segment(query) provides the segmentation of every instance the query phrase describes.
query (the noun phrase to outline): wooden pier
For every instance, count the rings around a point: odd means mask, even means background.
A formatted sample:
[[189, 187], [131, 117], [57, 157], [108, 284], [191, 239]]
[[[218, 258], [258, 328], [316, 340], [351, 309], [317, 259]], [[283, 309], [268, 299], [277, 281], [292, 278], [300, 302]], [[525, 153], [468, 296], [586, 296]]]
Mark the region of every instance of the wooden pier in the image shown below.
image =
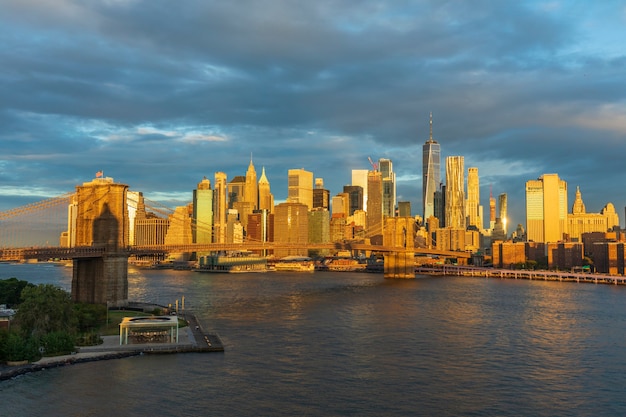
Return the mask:
[[415, 272], [418, 274], [442, 276], [453, 276], [478, 277], [508, 279], [519, 279], [552, 281], [603, 284], [620, 285], [626, 285], [626, 277], [622, 276], [614, 276], [602, 274], [582, 273], [559, 271], [535, 270], [518, 270], [487, 268], [474, 267], [470, 266], [444, 265], [440, 266], [416, 267]]

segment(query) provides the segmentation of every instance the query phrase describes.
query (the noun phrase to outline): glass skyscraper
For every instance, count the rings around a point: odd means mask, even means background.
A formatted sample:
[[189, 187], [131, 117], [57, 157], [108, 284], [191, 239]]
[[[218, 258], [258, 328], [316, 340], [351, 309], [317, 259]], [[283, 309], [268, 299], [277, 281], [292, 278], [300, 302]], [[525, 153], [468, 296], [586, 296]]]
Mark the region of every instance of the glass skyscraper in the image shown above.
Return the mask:
[[423, 182], [422, 186], [423, 196], [423, 219], [426, 223], [429, 217], [434, 215], [435, 197], [435, 193], [439, 188], [441, 180], [440, 155], [440, 146], [437, 142], [433, 140], [432, 129], [432, 112], [430, 115], [430, 131], [429, 140], [423, 146], [423, 173], [422, 178]]
[[396, 199], [396, 187], [395, 172], [393, 172], [393, 167], [391, 159], [381, 158], [377, 164], [382, 176], [382, 204], [383, 216], [388, 217], [395, 217]]

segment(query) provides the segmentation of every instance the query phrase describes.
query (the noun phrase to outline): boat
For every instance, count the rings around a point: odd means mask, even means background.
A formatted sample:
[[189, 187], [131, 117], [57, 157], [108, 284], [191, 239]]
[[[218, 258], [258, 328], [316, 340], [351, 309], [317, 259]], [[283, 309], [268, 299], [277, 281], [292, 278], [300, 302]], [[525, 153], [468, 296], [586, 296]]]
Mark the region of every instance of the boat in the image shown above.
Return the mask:
[[310, 258], [306, 257], [298, 257], [292, 256], [283, 258], [277, 261], [273, 265], [273, 269], [276, 271], [306, 272], [311, 272], [315, 271], [315, 265], [314, 261]]
[[197, 266], [194, 270], [198, 272], [229, 273], [264, 272], [268, 271], [266, 258], [249, 251], [229, 251], [199, 257]]

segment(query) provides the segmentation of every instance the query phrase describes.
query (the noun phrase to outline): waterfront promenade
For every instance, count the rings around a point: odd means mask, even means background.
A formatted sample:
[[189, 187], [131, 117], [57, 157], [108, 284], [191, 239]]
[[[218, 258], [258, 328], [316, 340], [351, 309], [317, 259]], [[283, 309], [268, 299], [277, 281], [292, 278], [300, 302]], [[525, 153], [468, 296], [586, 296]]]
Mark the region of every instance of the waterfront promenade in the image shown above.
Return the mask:
[[120, 345], [120, 337], [116, 335], [102, 337], [103, 343], [95, 346], [78, 347], [76, 352], [67, 355], [44, 357], [35, 362], [16, 366], [0, 365], [0, 381], [9, 379], [24, 374], [56, 367], [100, 360], [116, 359], [146, 354], [161, 354], [203, 352], [224, 352], [224, 347], [218, 335], [214, 333], [208, 333], [204, 331], [193, 314], [186, 314], [185, 318], [189, 325], [179, 330], [178, 343], [153, 343]]
[[517, 270], [451, 265], [443, 265], [441, 266], [430, 266], [416, 267], [416, 274], [443, 276], [454, 276], [477, 277], [508, 279], [520, 279], [585, 283], [621, 285], [626, 285], [626, 277], [603, 274], [582, 273], [562, 271], [534, 270]]

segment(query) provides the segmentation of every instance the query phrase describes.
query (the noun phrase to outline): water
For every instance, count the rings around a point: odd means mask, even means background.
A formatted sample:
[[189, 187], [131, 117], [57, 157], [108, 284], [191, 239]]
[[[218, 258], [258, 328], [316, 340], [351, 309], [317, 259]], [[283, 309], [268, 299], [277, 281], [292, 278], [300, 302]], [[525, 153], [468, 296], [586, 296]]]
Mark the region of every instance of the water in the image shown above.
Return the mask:
[[[455, 277], [408, 280], [385, 280], [379, 274], [339, 273], [202, 274], [183, 271], [131, 270], [129, 277], [130, 299], [171, 304], [185, 296], [185, 307], [195, 312], [203, 326], [220, 334], [226, 353], [145, 356], [67, 366], [30, 374], [0, 383], [0, 415], [93, 416], [203, 415], [236, 416], [612, 416], [626, 415], [626, 287], [603, 285]], [[70, 289], [72, 269], [47, 265], [0, 265], [0, 278], [15, 277], [37, 283], [48, 282]]]

